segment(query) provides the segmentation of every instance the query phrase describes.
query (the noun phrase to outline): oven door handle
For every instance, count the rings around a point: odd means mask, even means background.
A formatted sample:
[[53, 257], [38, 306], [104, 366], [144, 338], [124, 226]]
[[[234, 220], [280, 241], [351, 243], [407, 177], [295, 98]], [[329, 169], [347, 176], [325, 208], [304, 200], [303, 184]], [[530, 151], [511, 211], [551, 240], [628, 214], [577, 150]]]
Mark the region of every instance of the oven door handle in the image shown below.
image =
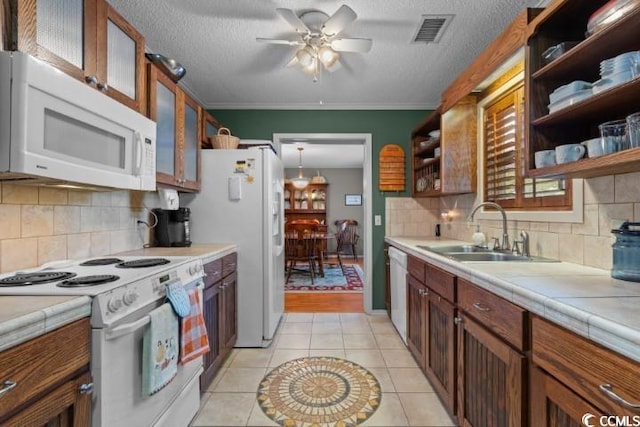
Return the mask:
[[114, 328], [107, 330], [106, 339], [111, 340], [127, 335], [144, 326], [150, 323], [150, 316], [147, 315], [136, 321], [118, 326]]

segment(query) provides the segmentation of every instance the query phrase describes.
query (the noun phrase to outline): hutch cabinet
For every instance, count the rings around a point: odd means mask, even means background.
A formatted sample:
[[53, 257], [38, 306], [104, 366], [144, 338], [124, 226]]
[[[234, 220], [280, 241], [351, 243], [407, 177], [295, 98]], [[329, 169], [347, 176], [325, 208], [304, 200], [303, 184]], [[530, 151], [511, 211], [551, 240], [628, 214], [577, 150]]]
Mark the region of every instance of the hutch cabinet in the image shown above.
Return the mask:
[[285, 184], [284, 196], [285, 212], [286, 220], [290, 221], [298, 219], [316, 219], [322, 224], [326, 224], [327, 216], [328, 184], [310, 184], [303, 189], [296, 189], [292, 184]]

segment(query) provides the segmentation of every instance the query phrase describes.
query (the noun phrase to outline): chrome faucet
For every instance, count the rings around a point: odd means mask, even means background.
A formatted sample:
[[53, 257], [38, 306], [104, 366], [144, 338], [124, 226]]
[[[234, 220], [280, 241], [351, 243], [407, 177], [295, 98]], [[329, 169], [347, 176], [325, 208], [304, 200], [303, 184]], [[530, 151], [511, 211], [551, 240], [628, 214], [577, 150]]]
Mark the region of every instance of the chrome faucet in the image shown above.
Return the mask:
[[508, 251], [510, 250], [509, 239], [507, 228], [507, 220], [506, 213], [502, 207], [496, 203], [492, 202], [482, 202], [475, 207], [472, 211], [469, 217], [471, 222], [472, 221], [477, 210], [483, 206], [487, 206], [492, 207], [496, 209], [501, 213], [503, 221], [503, 231], [502, 242], [500, 246], [501, 250]]
[[530, 258], [529, 234], [525, 231], [521, 231], [520, 235], [522, 244], [522, 255]]

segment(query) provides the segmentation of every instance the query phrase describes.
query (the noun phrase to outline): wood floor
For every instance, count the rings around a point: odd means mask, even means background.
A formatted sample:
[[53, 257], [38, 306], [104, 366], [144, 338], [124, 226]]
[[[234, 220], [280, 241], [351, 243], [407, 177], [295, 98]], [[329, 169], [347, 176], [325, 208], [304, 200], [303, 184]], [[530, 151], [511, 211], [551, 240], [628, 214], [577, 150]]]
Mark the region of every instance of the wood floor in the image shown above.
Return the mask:
[[[285, 312], [363, 312], [363, 293], [349, 293], [345, 292], [327, 293], [322, 293], [311, 291], [307, 292], [285, 293]], [[357, 260], [358, 261], [343, 259], [343, 264], [358, 264], [362, 269], [363, 263], [362, 257]]]

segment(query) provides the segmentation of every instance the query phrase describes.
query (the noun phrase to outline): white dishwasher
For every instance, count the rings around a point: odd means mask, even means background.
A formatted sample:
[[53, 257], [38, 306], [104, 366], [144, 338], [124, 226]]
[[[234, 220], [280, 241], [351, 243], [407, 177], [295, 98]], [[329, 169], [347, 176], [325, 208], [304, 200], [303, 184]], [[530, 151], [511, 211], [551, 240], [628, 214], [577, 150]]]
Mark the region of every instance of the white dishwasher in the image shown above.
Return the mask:
[[407, 308], [406, 295], [407, 254], [393, 247], [389, 247], [390, 269], [391, 314], [392, 322], [406, 345], [406, 326], [407, 322], [406, 315]]

